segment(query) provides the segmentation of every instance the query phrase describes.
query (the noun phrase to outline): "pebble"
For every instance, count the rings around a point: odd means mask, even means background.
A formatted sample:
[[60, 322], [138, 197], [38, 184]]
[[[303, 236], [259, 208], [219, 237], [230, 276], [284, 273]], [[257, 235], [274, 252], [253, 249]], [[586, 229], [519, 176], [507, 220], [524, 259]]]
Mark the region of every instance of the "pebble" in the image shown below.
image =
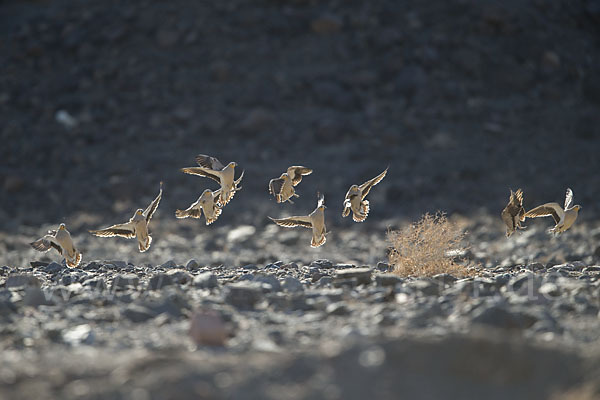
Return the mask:
[[192, 281], [192, 277], [187, 271], [180, 269], [176, 269], [174, 270], [170, 270], [165, 274], [171, 278], [172, 282], [179, 284], [186, 284]]
[[219, 283], [217, 277], [214, 273], [210, 272], [203, 272], [193, 278], [193, 286], [205, 289], [210, 289], [218, 287]]

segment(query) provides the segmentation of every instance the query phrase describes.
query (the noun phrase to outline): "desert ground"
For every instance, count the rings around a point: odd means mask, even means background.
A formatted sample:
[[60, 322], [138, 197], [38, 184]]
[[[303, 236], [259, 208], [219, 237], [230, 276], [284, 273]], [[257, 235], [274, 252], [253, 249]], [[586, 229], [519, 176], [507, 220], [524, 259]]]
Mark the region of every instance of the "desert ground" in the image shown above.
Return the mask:
[[[595, 0], [419, 1], [232, 0], [208, 2], [9, 0], [0, 3], [0, 316], [0, 399], [434, 399], [600, 399], [600, 157], [600, 2]], [[477, 269], [473, 275], [398, 276], [390, 264], [388, 232], [404, 229], [425, 214], [441, 211], [466, 234], [459, 262]], [[175, 210], [188, 207], [206, 189], [219, 188], [212, 180], [180, 173], [199, 153], [238, 163], [242, 187], [215, 223], [175, 219]], [[507, 239], [500, 215], [512, 190], [523, 188], [526, 210], [548, 201], [562, 204], [568, 187], [582, 209], [574, 226], [560, 236], [551, 235], [552, 217], [525, 220], [526, 227]], [[145, 208], [156, 195], [162, 180], [165, 192], [150, 225], [153, 241], [149, 251], [140, 254], [135, 240], [93, 237], [88, 230], [128, 221], [137, 208]], [[84, 257], [79, 268], [67, 268], [58, 252], [38, 253], [28, 244], [64, 222]], [[278, 227], [267, 218], [309, 214], [317, 205], [317, 193], [325, 194], [327, 243], [313, 250], [309, 229]], [[340, 216], [347, 187], [374, 177], [389, 166], [388, 175], [369, 193], [370, 215], [364, 223]], [[315, 170], [298, 185], [294, 203], [277, 204], [267, 185], [290, 165], [304, 165]]]

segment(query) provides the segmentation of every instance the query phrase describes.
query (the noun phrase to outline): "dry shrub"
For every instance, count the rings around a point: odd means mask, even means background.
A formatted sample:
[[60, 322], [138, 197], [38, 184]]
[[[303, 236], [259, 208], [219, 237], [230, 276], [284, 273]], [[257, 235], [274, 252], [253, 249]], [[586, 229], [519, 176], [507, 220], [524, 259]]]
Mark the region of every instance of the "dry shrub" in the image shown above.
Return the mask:
[[460, 245], [465, 235], [461, 229], [449, 221], [442, 212], [435, 215], [425, 214], [419, 221], [400, 231], [388, 231], [388, 239], [391, 245], [391, 250], [389, 256], [389, 261], [395, 273], [401, 276], [431, 276], [442, 273], [446, 273], [458, 276], [466, 276], [471, 274], [466, 267], [455, 262], [456, 255], [461, 253], [466, 249]]

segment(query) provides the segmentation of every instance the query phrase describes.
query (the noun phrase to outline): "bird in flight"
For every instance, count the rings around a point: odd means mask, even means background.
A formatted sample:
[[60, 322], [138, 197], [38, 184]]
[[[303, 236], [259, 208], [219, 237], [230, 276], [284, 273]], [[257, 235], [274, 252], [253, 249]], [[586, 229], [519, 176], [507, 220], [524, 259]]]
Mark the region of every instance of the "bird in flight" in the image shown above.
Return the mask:
[[74, 246], [71, 236], [64, 223], [61, 223], [58, 230], [50, 230], [47, 235], [29, 244], [36, 250], [42, 252], [46, 252], [53, 248], [57, 250], [65, 259], [66, 264], [72, 268], [76, 267], [81, 263], [82, 255]]
[[356, 222], [361, 222], [365, 221], [369, 213], [370, 209], [369, 201], [365, 199], [372, 187], [379, 183], [386, 175], [389, 167], [380, 174], [374, 178], [360, 185], [355, 184], [351, 186], [346, 194], [345, 199], [343, 204], [344, 208], [342, 213], [342, 217], [347, 217], [350, 213], [351, 210], [353, 214], [353, 220]]
[[277, 203], [288, 201], [293, 204], [291, 197], [299, 197], [299, 195], [295, 193], [294, 187], [298, 185], [301, 181], [303, 176], [310, 175], [314, 170], [301, 166], [291, 166], [278, 178], [272, 179], [269, 183], [269, 193], [275, 197]]
[[583, 208], [579, 205], [572, 205], [573, 201], [573, 192], [569, 187], [566, 192], [564, 207], [561, 207], [558, 203], [554, 202], [546, 203], [537, 207], [536, 207], [525, 213], [525, 217], [532, 218], [550, 216], [552, 216], [555, 222], [555, 226], [549, 230], [552, 233], [559, 234], [569, 229], [574, 223], [577, 218], [579, 210]]
[[299, 226], [313, 229], [312, 230], [312, 234], [311, 247], [315, 248], [323, 245], [326, 241], [326, 230], [324, 216], [324, 210], [326, 209], [324, 197], [323, 195], [318, 195], [318, 201], [317, 206], [313, 212], [306, 216], [294, 216], [285, 218], [277, 219], [269, 217], [269, 218], [278, 225], [284, 227], [295, 227]]
[[137, 210], [127, 223], [113, 225], [107, 228], [96, 230], [89, 230], [93, 235], [101, 237], [111, 237], [118, 236], [126, 238], [137, 238], [138, 242], [139, 251], [144, 252], [148, 250], [152, 241], [152, 237], [149, 233], [148, 228], [151, 219], [158, 207], [162, 196], [162, 183], [161, 181], [159, 193], [157, 196], [145, 210], [137, 209]]
[[210, 189], [206, 189], [192, 205], [185, 210], [176, 210], [175, 214], [177, 218], [201, 218], [203, 211], [207, 225], [209, 225], [216, 221], [221, 214], [222, 209], [217, 202], [218, 197], [220, 196], [221, 190], [211, 191]]
[[522, 229], [526, 228], [522, 226], [521, 222], [525, 221], [525, 211], [523, 207], [523, 193], [521, 189], [519, 189], [515, 192], [511, 191], [508, 205], [504, 208], [501, 214], [501, 217], [506, 226], [506, 237], [510, 237], [517, 229]]
[[221, 185], [221, 192], [219, 196], [218, 202], [221, 207], [227, 204], [234, 196], [237, 191], [242, 188], [238, 186], [244, 174], [243, 170], [239, 178], [235, 181], [235, 169], [237, 166], [237, 162], [229, 162], [225, 167], [217, 158], [201, 154], [194, 158], [199, 167], [190, 167], [182, 168], [181, 171], [187, 174], [196, 175], [206, 177], [214, 180]]

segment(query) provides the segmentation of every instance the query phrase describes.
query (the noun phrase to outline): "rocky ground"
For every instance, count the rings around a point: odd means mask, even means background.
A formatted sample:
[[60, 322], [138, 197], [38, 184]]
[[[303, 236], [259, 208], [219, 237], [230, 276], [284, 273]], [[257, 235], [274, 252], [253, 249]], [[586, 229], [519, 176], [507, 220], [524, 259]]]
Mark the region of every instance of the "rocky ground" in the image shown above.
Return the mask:
[[600, 267], [580, 262], [497, 266], [483, 269], [474, 277], [461, 279], [444, 273], [430, 278], [399, 278], [383, 262], [367, 267], [316, 260], [308, 264], [282, 261], [263, 264], [205, 266], [192, 259], [181, 265], [171, 261], [161, 265], [133, 264], [122, 261], [93, 261], [73, 270], [55, 262], [38, 262], [27, 268], [1, 268], [0, 345], [3, 356], [0, 393], [6, 398], [194, 398], [295, 399], [316, 398], [345, 399], [406, 397], [411, 398], [508, 398], [545, 399], [584, 386], [587, 381], [596, 384], [600, 365]]
[[[600, 195], [598, 180], [600, 139], [599, 4], [598, 0], [370, 0], [263, 0], [191, 1], [5, 0], [0, 5], [0, 275], [0, 398], [176, 399], [284, 399], [445, 398], [586, 399], [599, 397], [600, 347], [599, 333]], [[402, 228], [425, 213], [440, 210], [467, 231], [465, 261], [479, 268], [475, 277], [398, 278], [387, 271], [387, 230]], [[174, 209], [186, 207], [214, 182], [180, 173], [199, 152], [238, 162], [245, 173], [242, 188], [213, 225], [174, 219]], [[566, 187], [571, 187], [582, 210], [574, 227], [557, 238], [547, 233], [551, 220], [527, 221], [528, 228], [507, 239], [499, 216], [511, 189], [524, 189], [526, 209], [551, 200], [562, 203]], [[127, 220], [139, 206], [143, 208], [156, 196], [159, 181], [165, 181], [164, 197], [150, 225], [154, 240], [149, 252], [139, 254], [133, 241], [92, 237], [87, 231]], [[310, 213], [315, 207], [317, 190], [326, 195], [327, 244], [316, 250], [309, 247], [310, 231], [279, 228], [266, 218]], [[38, 254], [28, 244], [64, 221], [84, 257], [81, 269], [66, 269], [57, 253]], [[389, 174], [370, 194], [371, 214], [364, 224], [341, 218], [342, 199], [349, 185], [374, 177], [389, 165]], [[292, 164], [304, 164], [316, 171], [299, 185], [295, 204], [277, 205], [267, 192], [267, 183]]]

